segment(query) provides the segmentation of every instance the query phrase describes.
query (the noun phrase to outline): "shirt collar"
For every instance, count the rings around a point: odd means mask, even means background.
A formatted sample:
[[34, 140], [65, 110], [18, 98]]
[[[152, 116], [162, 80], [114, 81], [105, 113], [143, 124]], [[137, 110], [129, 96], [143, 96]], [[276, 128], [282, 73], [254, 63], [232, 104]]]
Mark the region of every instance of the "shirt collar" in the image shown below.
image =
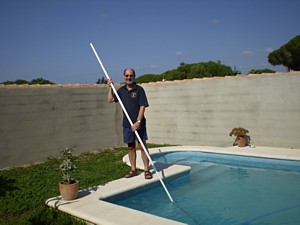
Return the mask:
[[[132, 86], [132, 89], [129, 91], [131, 91], [135, 90], [137, 86], [136, 82], [134, 82]], [[127, 90], [127, 85], [125, 84], [121, 87], [124, 88]]]

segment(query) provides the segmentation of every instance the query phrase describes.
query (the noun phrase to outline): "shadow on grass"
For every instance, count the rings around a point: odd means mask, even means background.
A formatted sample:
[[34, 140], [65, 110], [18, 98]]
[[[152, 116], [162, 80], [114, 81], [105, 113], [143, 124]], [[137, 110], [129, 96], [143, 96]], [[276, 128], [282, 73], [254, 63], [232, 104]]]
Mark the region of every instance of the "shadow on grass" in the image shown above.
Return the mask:
[[99, 185], [90, 187], [79, 191], [78, 194], [77, 198], [73, 200], [67, 201], [63, 200], [61, 196], [54, 197], [47, 200], [46, 200], [45, 204], [48, 206], [51, 206], [56, 209], [59, 209], [60, 206], [69, 205], [77, 202], [81, 200], [79, 199], [86, 197], [91, 194], [93, 193], [91, 192], [96, 192], [100, 186], [105, 186], [106, 183]]
[[16, 181], [15, 179], [8, 178], [1, 175], [0, 176], [0, 197], [4, 197], [8, 191], [10, 191], [18, 189], [15, 185]]

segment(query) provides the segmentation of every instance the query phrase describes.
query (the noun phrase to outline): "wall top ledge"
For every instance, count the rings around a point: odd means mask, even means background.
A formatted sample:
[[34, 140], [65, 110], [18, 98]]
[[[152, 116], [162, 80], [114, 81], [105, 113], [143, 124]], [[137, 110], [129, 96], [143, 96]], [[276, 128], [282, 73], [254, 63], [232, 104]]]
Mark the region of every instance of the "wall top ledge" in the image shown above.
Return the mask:
[[253, 74], [240, 74], [233, 76], [226, 76], [218, 77], [220, 76], [209, 77], [197, 78], [178, 80], [169, 80], [159, 81], [146, 83], [142, 83], [139, 85], [148, 85], [167, 84], [171, 84], [183, 82], [203, 81], [211, 80], [230, 79], [237, 79], [249, 77], [258, 77], [269, 76], [290, 75], [299, 74], [300, 76], [300, 71], [292, 71], [288, 72], [279, 72], [271, 73]]
[[[179, 80], [175, 80], [171, 81], [167, 80], [154, 82], [144, 83], [139, 84], [142, 85], [147, 85], [171, 83], [190, 82], [195, 81], [223, 79], [235, 79], [247, 77], [269, 76], [282, 75], [292, 75], [296, 74], [300, 75], [300, 71], [292, 71], [288, 72], [277, 72], [273, 73], [251, 74], [239, 74], [235, 76], [227, 76], [221, 77], [217, 76], [211, 77], [196, 78]], [[31, 84], [33, 85], [25, 84], [19, 84], [21, 85], [13, 84], [0, 84], [0, 88], [48, 88], [67, 87], [71, 88], [82, 87], [93, 87], [97, 88], [102, 87], [108, 87], [108, 85], [106, 84], [42, 84], [44, 85], [36, 84]], [[113, 86], [119, 87], [123, 85], [118, 83]]]
[[[95, 88], [104, 87], [108, 87], [108, 85], [106, 84], [42, 84], [44, 85], [36, 84], [31, 84], [33, 85], [25, 84], [18, 85], [16, 84], [10, 84], [4, 85], [6, 84], [0, 84], [0, 88], [56, 88], [65, 87], [70, 88], [87, 87], [91, 87]], [[121, 84], [114, 84], [114, 86], [121, 86]]]

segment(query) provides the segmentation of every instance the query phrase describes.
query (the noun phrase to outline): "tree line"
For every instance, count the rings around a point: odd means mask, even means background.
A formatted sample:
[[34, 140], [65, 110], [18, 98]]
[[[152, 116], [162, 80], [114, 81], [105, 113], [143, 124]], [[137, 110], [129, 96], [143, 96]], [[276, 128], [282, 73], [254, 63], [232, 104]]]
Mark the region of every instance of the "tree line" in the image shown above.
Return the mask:
[[167, 71], [163, 73], [158, 75], [152, 74], [146, 74], [136, 78], [136, 82], [141, 83], [153, 82], [167, 80], [179, 80], [197, 78], [209, 77], [220, 76], [232, 76], [241, 73], [235, 69], [232, 70], [231, 67], [224, 65], [219, 61], [215, 62], [211, 61], [208, 62], [203, 62], [191, 64], [187, 64], [183, 62], [175, 69]]
[[14, 81], [9, 81], [9, 80], [2, 83], [3, 84], [19, 84], [17, 85], [26, 84], [30, 85], [37, 84], [41, 84], [39, 85], [48, 84], [56, 84], [52, 82], [43, 78], [35, 78], [37, 79], [33, 79], [30, 81], [24, 80], [22, 79], [18, 79]]
[[[170, 80], [168, 81], [178, 80], [198, 78], [209, 77], [215, 77], [234, 76], [242, 73], [235, 68], [233, 69], [228, 66], [224, 65], [219, 61], [216, 62], [211, 61], [205, 62], [190, 64], [181, 63], [177, 69], [168, 71], [158, 75], [153, 74], [149, 74], [143, 75], [135, 79], [139, 83], [144, 83], [161, 81]], [[254, 69], [248, 72], [252, 74], [271, 73], [275, 73], [275, 71], [268, 69], [264, 69], [256, 70]]]

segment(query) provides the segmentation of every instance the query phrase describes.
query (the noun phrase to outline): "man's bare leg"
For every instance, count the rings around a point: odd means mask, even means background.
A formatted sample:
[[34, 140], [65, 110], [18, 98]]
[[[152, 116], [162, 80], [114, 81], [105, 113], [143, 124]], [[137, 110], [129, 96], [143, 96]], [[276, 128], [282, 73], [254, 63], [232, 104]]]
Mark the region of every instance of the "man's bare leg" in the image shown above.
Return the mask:
[[[150, 171], [149, 170], [149, 160], [141, 144], [139, 144], [139, 147], [141, 151], [142, 160], [144, 165], [144, 173], [145, 179], [151, 179], [152, 177], [152, 175]], [[145, 148], [146, 146], [146, 150], [148, 153], [148, 150], [145, 141], [144, 144]]]
[[[141, 155], [144, 166], [144, 170], [147, 171], [149, 170], [149, 160], [145, 152], [144, 153], [144, 149], [143, 149], [141, 144], [137, 144], [139, 145], [139, 149], [141, 150]], [[146, 144], [145, 142], [144, 144], [147, 150]]]
[[134, 171], [136, 170], [136, 147], [135, 142], [131, 142], [133, 143], [129, 143], [128, 146], [128, 154], [131, 166], [131, 170]]
[[136, 166], [136, 147], [135, 142], [131, 142], [133, 143], [128, 143], [128, 154], [131, 167], [131, 171], [127, 174], [126, 173], [125, 178], [129, 178], [133, 176], [137, 175]]

